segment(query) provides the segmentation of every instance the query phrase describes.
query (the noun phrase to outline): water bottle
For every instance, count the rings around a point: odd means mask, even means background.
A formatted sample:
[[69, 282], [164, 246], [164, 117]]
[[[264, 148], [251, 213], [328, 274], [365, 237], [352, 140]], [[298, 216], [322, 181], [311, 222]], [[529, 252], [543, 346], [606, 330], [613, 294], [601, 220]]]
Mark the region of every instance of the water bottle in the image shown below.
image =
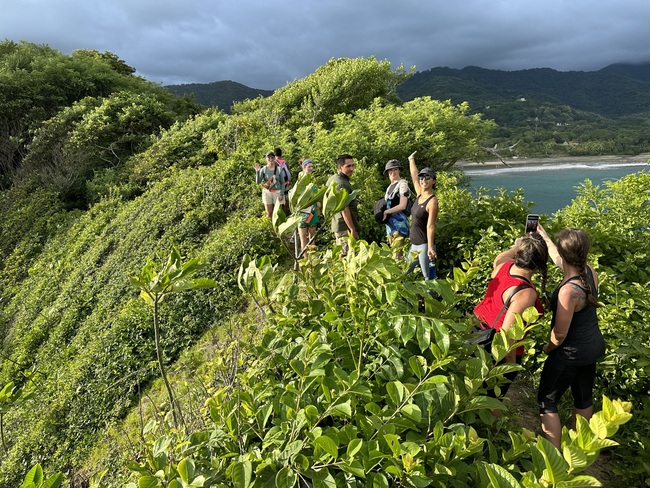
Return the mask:
[[436, 279], [437, 278], [437, 274], [436, 265], [435, 261], [429, 261], [429, 271], [428, 275], [430, 280], [432, 279]]

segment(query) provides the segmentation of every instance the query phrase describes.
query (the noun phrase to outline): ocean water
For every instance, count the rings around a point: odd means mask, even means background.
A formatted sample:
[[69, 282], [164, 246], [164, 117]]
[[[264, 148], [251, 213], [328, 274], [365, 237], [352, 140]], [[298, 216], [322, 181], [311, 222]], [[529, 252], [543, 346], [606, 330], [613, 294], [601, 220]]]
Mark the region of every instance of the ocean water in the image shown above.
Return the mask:
[[540, 214], [544, 213], [549, 215], [566, 206], [577, 196], [576, 187], [587, 179], [591, 180], [595, 185], [601, 185], [606, 181], [616, 180], [626, 175], [650, 169], [649, 165], [644, 162], [625, 163], [599, 162], [589, 163], [574, 163], [570, 162], [539, 165], [526, 165], [498, 168], [474, 168], [465, 170], [465, 174], [471, 177], [470, 190], [482, 187], [495, 192], [499, 187], [510, 191], [523, 188], [525, 199], [534, 203], [533, 211]]

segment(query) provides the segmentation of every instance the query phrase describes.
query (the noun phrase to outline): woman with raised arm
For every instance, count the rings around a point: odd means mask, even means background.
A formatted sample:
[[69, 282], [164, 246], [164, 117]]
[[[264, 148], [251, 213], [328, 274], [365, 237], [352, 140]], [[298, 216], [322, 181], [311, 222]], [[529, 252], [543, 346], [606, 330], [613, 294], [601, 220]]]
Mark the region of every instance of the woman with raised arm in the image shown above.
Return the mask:
[[415, 162], [416, 150], [409, 157], [409, 167], [414, 190], [417, 196], [411, 211], [411, 226], [409, 235], [411, 243], [409, 251], [409, 260], [413, 262], [409, 268], [409, 272], [413, 270], [417, 264], [413, 259], [413, 254], [418, 252], [418, 261], [425, 280], [436, 278], [435, 261], [437, 257], [435, 246], [435, 227], [438, 211], [438, 200], [434, 193], [436, 182], [436, 174], [431, 168], [426, 167], [419, 171]]
[[593, 267], [587, 264], [587, 256], [590, 249], [590, 239], [584, 230], [572, 228], [565, 228], [557, 234], [554, 244], [540, 224], [537, 230], [548, 245], [550, 256], [554, 263], [563, 270], [563, 279], [554, 292], [551, 299], [552, 318], [549, 342], [543, 346], [543, 351], [549, 355], [544, 364], [538, 392], [542, 430], [545, 436], [556, 448], [561, 449], [562, 426], [559, 418], [557, 405], [565, 391], [571, 386], [574, 401], [573, 420], [574, 424], [577, 414], [589, 420], [593, 413], [593, 386], [596, 370], [596, 361], [605, 353], [605, 343], [599, 327], [596, 311], [598, 288], [598, 277]]

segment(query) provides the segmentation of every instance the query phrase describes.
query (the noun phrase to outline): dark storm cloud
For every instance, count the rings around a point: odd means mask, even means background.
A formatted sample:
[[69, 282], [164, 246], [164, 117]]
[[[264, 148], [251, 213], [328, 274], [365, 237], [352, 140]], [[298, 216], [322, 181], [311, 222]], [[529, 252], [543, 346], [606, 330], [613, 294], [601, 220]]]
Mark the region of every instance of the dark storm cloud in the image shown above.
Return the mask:
[[309, 0], [110, 0], [19, 0], [4, 5], [0, 21], [0, 31], [3, 38], [47, 44], [65, 53], [84, 48], [114, 52], [147, 79], [165, 84], [200, 83], [229, 79], [257, 88], [276, 88], [312, 72], [331, 58], [371, 56], [423, 70], [438, 66], [461, 67], [469, 65], [508, 70], [547, 67], [562, 70], [596, 70], [615, 62], [650, 62], [650, 35], [647, 26], [647, 0], [625, 0], [610, 2], [547, 0], [489, 0], [424, 1], [418, 0], [338, 0], [317, 2]]

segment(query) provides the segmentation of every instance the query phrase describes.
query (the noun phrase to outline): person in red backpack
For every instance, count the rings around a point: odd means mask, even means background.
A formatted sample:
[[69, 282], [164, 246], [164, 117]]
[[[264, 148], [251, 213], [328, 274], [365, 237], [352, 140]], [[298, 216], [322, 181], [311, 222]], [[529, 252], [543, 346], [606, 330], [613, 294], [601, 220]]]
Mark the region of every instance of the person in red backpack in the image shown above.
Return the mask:
[[[528, 308], [534, 306], [541, 315], [545, 312], [536, 289], [530, 280], [534, 272], [540, 272], [542, 285], [542, 295], [545, 290], [547, 270], [548, 248], [542, 236], [537, 233], [531, 233], [521, 237], [517, 238], [511, 248], [498, 254], [493, 263], [493, 269], [485, 296], [474, 309], [474, 314], [479, 321], [481, 325], [477, 327], [483, 330], [490, 329], [495, 331], [506, 330], [515, 322], [515, 314], [521, 314]], [[524, 347], [519, 347], [509, 352], [503, 362], [520, 364], [524, 351]], [[517, 375], [516, 371], [503, 375], [512, 382]], [[491, 335], [489, 341], [479, 343], [489, 351], [491, 347]], [[501, 388], [501, 396], [505, 395], [509, 387], [509, 382]], [[494, 396], [492, 392], [488, 392], [489, 396]]]

